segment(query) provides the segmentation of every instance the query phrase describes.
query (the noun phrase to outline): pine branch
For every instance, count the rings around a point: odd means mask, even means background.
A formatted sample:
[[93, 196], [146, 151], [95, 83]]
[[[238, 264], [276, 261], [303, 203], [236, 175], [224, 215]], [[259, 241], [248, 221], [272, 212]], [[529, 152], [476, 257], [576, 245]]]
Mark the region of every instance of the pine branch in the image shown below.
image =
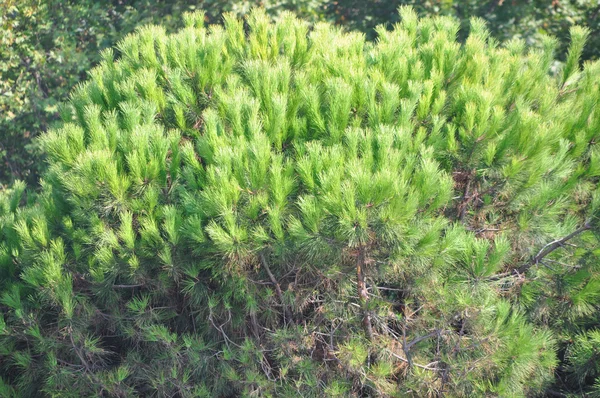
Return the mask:
[[90, 366], [85, 359], [83, 354], [80, 352], [79, 348], [75, 342], [73, 338], [72, 330], [72, 326], [70, 326], [69, 329], [69, 337], [74, 351], [80, 360], [85, 369], [91, 376], [93, 378], [97, 381], [96, 376], [92, 370]]
[[145, 286], [145, 284], [134, 284], [130, 285], [120, 284], [116, 284], [111, 286], [114, 288], [124, 289], [141, 287]]
[[[104, 390], [110, 390], [106, 386], [102, 379], [97, 376], [94, 372], [90, 364], [86, 361], [85, 356], [81, 349], [75, 342], [73, 335], [73, 328], [71, 324], [68, 328], [68, 333], [69, 337], [73, 350], [81, 362], [83, 369], [90, 377], [96, 385], [101, 387], [103, 391]], [[119, 388], [115, 392], [118, 397], [125, 397], [126, 393]]]
[[591, 229], [591, 223], [588, 219], [582, 226], [571, 233], [559, 239], [553, 241], [544, 246], [533, 258], [518, 269], [519, 273], [523, 273], [533, 266], [539, 263], [548, 255], [560, 247], [561, 247], [568, 241], [586, 231]]
[[472, 181], [471, 175], [470, 174], [467, 178], [467, 182], [465, 188], [463, 197], [463, 201], [459, 204], [458, 209], [458, 218], [460, 222], [463, 222], [465, 217], [467, 208], [472, 198], [470, 190], [470, 188]]
[[412, 361], [409, 348], [407, 343], [406, 334], [406, 318], [402, 318], [402, 348], [405, 354], [406, 358], [406, 362], [408, 363], [408, 367], [411, 368], [413, 364]]
[[231, 322], [232, 316], [231, 318], [231, 313], [232, 312], [228, 311], [228, 319], [224, 323], [219, 326], [214, 322], [212, 310], [210, 310], [209, 313], [208, 319], [212, 326], [220, 333], [227, 348], [230, 348], [230, 343], [239, 348], [240, 348], [240, 345], [236, 344], [233, 340], [231, 340], [224, 330], [223, 328], [227, 323]]
[[407, 344], [407, 349], [409, 349], [416, 344], [426, 339], [436, 336], [440, 336], [447, 333], [447, 331], [437, 329], [432, 332], [422, 336], [415, 338], [414, 340]]
[[289, 321], [291, 325], [295, 325], [295, 323], [291, 312], [285, 303], [284, 297], [281, 289], [280, 285], [273, 274], [264, 255], [264, 253], [260, 252], [259, 257], [262, 265], [266, 271], [271, 281], [275, 288], [276, 293], [283, 308], [285, 317]]
[[250, 316], [252, 329], [252, 333], [253, 333], [257, 341], [258, 341], [260, 336], [259, 334], [258, 323], [255, 312], [251, 312]]
[[[415, 363], [411, 364], [419, 368], [432, 371], [440, 371], [444, 369], [442, 369], [434, 367], [433, 366], [439, 363], [439, 361], [436, 361], [423, 365]], [[397, 354], [391, 351], [387, 350], [394, 358], [398, 359], [403, 362], [408, 363], [406, 364], [410, 363], [408, 359], [404, 358]]]
[[363, 319], [362, 321], [364, 326], [365, 332], [369, 340], [373, 340], [373, 333], [371, 321], [371, 317], [370, 313], [368, 309], [368, 303], [369, 297], [364, 274], [365, 258], [364, 247], [361, 246], [358, 251], [357, 261], [356, 265], [357, 279], [357, 288], [359, 297], [361, 302], [361, 306], [363, 315]]

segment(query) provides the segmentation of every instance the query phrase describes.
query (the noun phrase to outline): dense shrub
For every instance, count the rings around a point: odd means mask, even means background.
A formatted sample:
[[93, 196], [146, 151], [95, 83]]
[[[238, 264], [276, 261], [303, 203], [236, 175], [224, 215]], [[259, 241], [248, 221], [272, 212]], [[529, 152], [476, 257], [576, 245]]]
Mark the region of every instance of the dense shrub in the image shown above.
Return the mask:
[[0, 391], [3, 396], [427, 396], [529, 396], [560, 390], [577, 394], [598, 390], [598, 368], [586, 365], [597, 356], [599, 287], [597, 238], [600, 115], [598, 111], [600, 62], [578, 66], [587, 30], [574, 28], [569, 56], [559, 72], [550, 74], [556, 42], [546, 38], [542, 49], [526, 52], [522, 42], [512, 41], [501, 46], [491, 38], [482, 20], [473, 20], [464, 46], [455, 41], [460, 24], [449, 18], [419, 19], [411, 9], [402, 9], [401, 23], [369, 43], [361, 33], [344, 33], [325, 23], [309, 31], [307, 24], [285, 13], [275, 25], [263, 11], [252, 12], [245, 23], [229, 15], [222, 26], [204, 27], [204, 14], [185, 14], [186, 28], [169, 36], [162, 27], [148, 26], [122, 40], [114, 51], [103, 51], [101, 62], [60, 111], [65, 124], [42, 137], [49, 164], [39, 192], [25, 195], [22, 183], [0, 199]]

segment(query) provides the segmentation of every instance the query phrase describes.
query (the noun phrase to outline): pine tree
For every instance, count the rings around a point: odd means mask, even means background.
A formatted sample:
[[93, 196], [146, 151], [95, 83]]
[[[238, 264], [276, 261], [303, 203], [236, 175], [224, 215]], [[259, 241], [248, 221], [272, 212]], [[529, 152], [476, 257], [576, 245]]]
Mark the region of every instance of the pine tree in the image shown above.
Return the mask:
[[205, 26], [202, 13], [186, 14], [186, 28], [170, 36], [159, 26], [145, 26], [102, 55], [103, 60], [61, 109], [64, 125], [42, 137], [49, 165], [38, 193], [26, 192], [23, 183], [0, 195], [0, 391], [7, 396], [510, 396], [532, 396], [557, 389], [577, 393], [598, 390], [598, 369], [586, 365], [597, 355], [598, 308], [600, 304], [597, 238], [599, 214], [600, 63], [579, 64], [587, 30], [573, 28], [571, 51], [560, 74], [549, 73], [556, 41], [548, 38], [543, 50], [527, 51], [522, 41], [500, 44], [491, 39], [482, 21], [474, 19], [465, 45], [457, 44], [458, 22], [448, 18], [418, 19], [410, 8], [401, 8], [401, 22], [391, 31], [379, 28], [377, 43], [366, 42], [363, 36], [320, 23], [312, 29], [288, 13], [274, 25], [260, 9], [243, 21], [226, 16], [223, 26]]

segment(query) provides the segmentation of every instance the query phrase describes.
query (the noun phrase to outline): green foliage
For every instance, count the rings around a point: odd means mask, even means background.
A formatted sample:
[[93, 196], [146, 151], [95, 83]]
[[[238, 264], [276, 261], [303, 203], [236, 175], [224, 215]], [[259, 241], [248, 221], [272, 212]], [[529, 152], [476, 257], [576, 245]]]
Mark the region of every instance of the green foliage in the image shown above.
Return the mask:
[[575, 25], [585, 26], [592, 30], [591, 38], [584, 53], [584, 59], [596, 59], [600, 54], [600, 45], [598, 33], [600, 29], [599, 7], [597, 2], [593, 1], [566, 0], [562, 1], [536, 0], [507, 1], [503, 0], [437, 0], [429, 1], [407, 0], [347, 0], [343, 1], [330, 1], [323, 4], [328, 19], [338, 24], [365, 32], [370, 38], [374, 37], [374, 28], [380, 24], [389, 24], [397, 22], [396, 7], [403, 5], [411, 5], [420, 16], [452, 16], [460, 20], [462, 30], [459, 34], [461, 39], [466, 39], [471, 17], [484, 18], [492, 35], [503, 42], [512, 39], [522, 39], [530, 46], [542, 48], [545, 35], [552, 35], [560, 41], [557, 50], [562, 60], [568, 49], [570, 41], [570, 29]]
[[39, 140], [49, 161], [39, 191], [32, 194], [20, 183], [0, 194], [0, 392], [25, 396], [441, 396], [535, 396], [553, 388], [580, 394], [597, 390], [597, 368], [578, 378], [579, 369], [596, 356], [599, 298], [598, 292], [599, 138], [600, 62], [578, 65], [587, 31], [574, 29], [568, 59], [561, 70], [553, 71], [555, 40], [547, 39], [541, 49], [526, 52], [521, 41], [498, 44], [481, 20], [473, 19], [466, 43], [458, 43], [459, 21], [444, 17], [421, 19], [411, 8], [402, 8], [394, 30], [379, 28], [376, 42], [321, 22], [313, 27], [284, 11], [276, 24], [261, 10], [252, 11], [244, 22], [229, 14], [222, 25], [205, 26], [203, 13], [184, 14], [185, 27], [171, 35], [161, 26], [144, 26], [101, 54], [101, 60], [61, 109], [62, 123]]
[[[68, 94], [77, 83], [86, 79], [88, 71], [100, 61], [100, 51], [111, 47], [141, 24], [160, 23], [169, 30], [182, 26], [182, 13], [201, 7], [210, 11], [205, 16], [208, 21], [220, 22], [223, 12], [230, 11], [244, 15], [255, 2], [249, 1], [209, 0], [197, 1], [181, 0], [164, 2], [148, 0], [123, 1], [107, 0], [0, 0], [0, 102], [0, 161], [0, 184], [8, 183], [16, 178], [36, 182], [44, 166], [39, 146], [33, 138], [59, 121], [60, 103], [68, 99]], [[300, 0], [283, 3], [265, 3], [274, 17], [284, 9], [293, 9], [303, 16], [316, 18], [318, 4], [316, 0]]]
[[595, 388], [595, 392], [592, 396], [596, 395], [600, 392], [597, 388], [600, 383], [600, 363], [599, 359], [600, 353], [600, 330], [595, 329], [577, 336], [574, 342], [569, 348], [566, 355], [570, 366], [569, 371], [570, 375], [574, 380], [577, 385], [584, 385], [588, 384], [590, 379], [596, 378]]
[[[15, 179], [22, 179], [35, 184], [44, 167], [41, 150], [34, 137], [56, 124], [59, 119], [60, 106], [77, 83], [86, 79], [88, 71], [100, 61], [100, 51], [112, 46], [140, 25], [148, 23], [160, 23], [170, 32], [181, 26], [184, 12], [200, 8], [206, 10], [205, 21], [221, 24], [223, 12], [233, 12], [237, 15], [245, 15], [256, 2], [251, 1], [211, 0], [194, 1], [184, 0], [161, 2], [146, 0], [123, 1], [109, 0], [60, 0], [0, 0], [0, 111], [3, 116], [0, 122], [0, 158], [3, 166], [0, 170], [0, 184], [6, 184]], [[384, 1], [378, 0], [351, 0], [337, 1], [315, 0], [260, 1], [271, 18], [278, 19], [284, 11], [289, 10], [312, 22], [327, 21], [364, 32], [369, 39], [376, 38], [376, 25], [383, 24], [389, 26], [398, 21], [396, 8], [401, 5], [412, 5], [420, 16], [447, 15], [460, 19], [460, 40], [466, 39], [471, 17], [485, 18], [492, 35], [500, 40], [523, 39], [530, 47], [543, 48], [546, 33], [559, 39], [558, 53], [563, 60], [570, 42], [569, 29], [576, 24], [589, 27], [591, 33], [589, 42], [582, 55], [583, 59], [595, 59], [600, 54], [598, 5], [591, 1], [566, 1], [530, 0], [525, 1], [481, 0], [458, 1], [446, 0], [425, 1], [403, 0]]]

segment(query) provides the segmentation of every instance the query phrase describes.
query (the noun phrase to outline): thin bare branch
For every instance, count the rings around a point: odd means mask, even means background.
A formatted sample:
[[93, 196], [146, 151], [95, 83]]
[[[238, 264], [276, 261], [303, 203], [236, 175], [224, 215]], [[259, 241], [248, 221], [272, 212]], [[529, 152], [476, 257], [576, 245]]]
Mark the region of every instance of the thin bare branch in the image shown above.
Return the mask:
[[568, 241], [586, 231], [591, 229], [591, 222], [588, 220], [584, 225], [580, 227], [571, 233], [561, 238], [555, 240], [545, 245], [531, 260], [527, 262], [518, 269], [519, 273], [523, 273], [530, 269], [533, 266], [539, 263], [548, 255], [557, 249], [565, 245]]
[[271, 270], [265, 257], [264, 253], [260, 252], [259, 256], [261, 264], [267, 273], [271, 281], [275, 288], [276, 293], [283, 308], [286, 319], [293, 325], [295, 324], [294, 321], [293, 316], [291, 312], [285, 302], [284, 297], [280, 285]]

